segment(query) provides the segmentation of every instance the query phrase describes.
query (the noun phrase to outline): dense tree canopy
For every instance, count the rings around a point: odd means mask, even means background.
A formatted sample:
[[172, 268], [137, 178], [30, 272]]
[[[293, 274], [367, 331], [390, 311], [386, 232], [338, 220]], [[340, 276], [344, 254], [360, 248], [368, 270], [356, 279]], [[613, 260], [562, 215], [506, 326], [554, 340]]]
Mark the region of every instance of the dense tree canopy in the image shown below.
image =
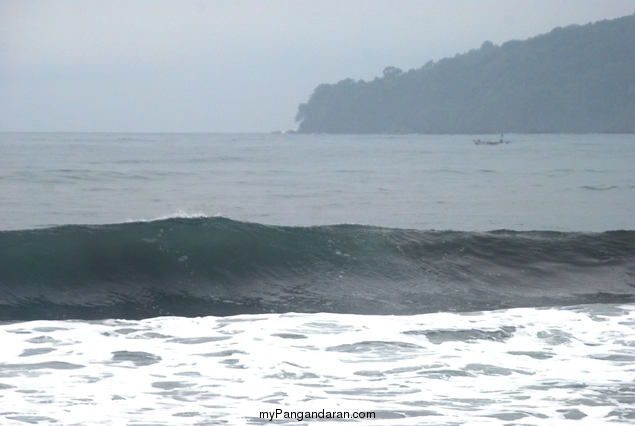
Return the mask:
[[299, 106], [296, 121], [300, 122], [298, 131], [304, 133], [322, 132], [327, 133], [555, 133], [563, 132], [580, 133], [635, 133], [635, 14], [617, 19], [555, 29], [548, 33], [522, 41], [510, 41], [498, 46], [486, 40], [480, 48], [405, 72], [396, 67], [386, 67], [382, 76], [369, 81], [346, 79], [334, 84], [323, 84], [317, 87], [308, 101]]

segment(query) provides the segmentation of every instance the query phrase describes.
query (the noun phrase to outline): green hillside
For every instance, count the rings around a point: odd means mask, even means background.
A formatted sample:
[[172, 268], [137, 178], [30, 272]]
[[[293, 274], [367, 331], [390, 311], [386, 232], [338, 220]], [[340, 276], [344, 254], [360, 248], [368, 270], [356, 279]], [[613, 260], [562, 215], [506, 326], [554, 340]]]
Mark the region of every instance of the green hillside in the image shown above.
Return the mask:
[[522, 41], [510, 41], [498, 46], [486, 41], [480, 48], [405, 72], [395, 67], [386, 67], [382, 76], [369, 81], [346, 79], [334, 84], [323, 84], [317, 87], [307, 103], [300, 104], [296, 118], [301, 133], [462, 133], [471, 134], [506, 133], [635, 133], [635, 14], [616, 19], [555, 29], [548, 33]]

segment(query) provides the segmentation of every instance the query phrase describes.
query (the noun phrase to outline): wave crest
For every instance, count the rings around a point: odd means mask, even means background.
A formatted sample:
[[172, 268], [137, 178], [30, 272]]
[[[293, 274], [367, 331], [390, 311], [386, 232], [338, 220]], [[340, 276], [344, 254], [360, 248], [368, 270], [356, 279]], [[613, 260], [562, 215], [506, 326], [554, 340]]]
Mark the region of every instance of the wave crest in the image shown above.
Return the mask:
[[438, 311], [466, 311], [531, 306], [549, 306], [601, 302], [631, 302], [635, 297], [635, 231], [615, 231], [600, 233], [522, 232], [500, 230], [487, 233], [393, 229], [359, 225], [343, 225], [308, 227], [280, 227], [241, 222], [219, 217], [174, 217], [152, 221], [90, 226], [69, 225], [45, 229], [0, 232], [0, 320], [129, 318], [134, 319], [164, 315], [194, 316], [278, 312], [323, 312], [369, 314], [415, 314]]

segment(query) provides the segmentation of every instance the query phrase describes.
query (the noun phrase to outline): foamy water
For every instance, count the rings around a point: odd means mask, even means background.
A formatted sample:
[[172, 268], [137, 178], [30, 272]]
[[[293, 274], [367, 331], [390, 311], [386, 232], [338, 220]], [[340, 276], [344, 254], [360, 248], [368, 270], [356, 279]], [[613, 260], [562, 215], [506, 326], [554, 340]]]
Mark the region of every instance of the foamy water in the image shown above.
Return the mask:
[[[576, 420], [575, 424], [590, 425], [632, 422], [635, 417], [635, 305], [585, 305], [576, 307], [540, 309], [525, 308], [467, 314], [440, 313], [411, 316], [371, 316], [324, 314], [293, 314], [194, 318], [164, 317], [135, 321], [36, 321], [2, 325], [0, 329], [1, 352], [0, 377], [0, 416], [3, 424], [125, 425], [306, 424], [316, 420], [284, 419], [284, 412], [375, 412], [376, 420], [363, 420], [376, 425], [530, 424], [535, 425], [567, 424], [565, 420]], [[282, 412], [271, 422], [259, 412]], [[319, 424], [341, 424], [341, 420], [321, 420]]]

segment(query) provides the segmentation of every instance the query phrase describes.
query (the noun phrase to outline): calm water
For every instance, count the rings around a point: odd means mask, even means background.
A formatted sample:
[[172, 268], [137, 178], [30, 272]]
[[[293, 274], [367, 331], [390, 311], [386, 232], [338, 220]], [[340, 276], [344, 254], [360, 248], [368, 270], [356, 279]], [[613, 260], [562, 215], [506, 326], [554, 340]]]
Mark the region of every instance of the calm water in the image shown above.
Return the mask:
[[[374, 413], [375, 419], [357, 422], [378, 425], [558, 425], [632, 424], [635, 420], [635, 141], [634, 135], [508, 135], [509, 145], [475, 146], [469, 136], [394, 136], [146, 134], [0, 134], [0, 321], [0, 384], [0, 423], [10, 425], [168, 425], [313, 424], [310, 413]], [[323, 419], [318, 424], [341, 425], [343, 420]], [[274, 420], [261, 414], [281, 412]]]
[[0, 229], [24, 229], [63, 224], [101, 224], [150, 219], [175, 215], [220, 215], [236, 220], [279, 225], [312, 225], [354, 223], [399, 228], [481, 231], [497, 229], [526, 230], [599, 231], [635, 228], [635, 137], [631, 135], [507, 135], [512, 143], [502, 146], [473, 145], [470, 136], [390, 136], [155, 134], [0, 134]]

